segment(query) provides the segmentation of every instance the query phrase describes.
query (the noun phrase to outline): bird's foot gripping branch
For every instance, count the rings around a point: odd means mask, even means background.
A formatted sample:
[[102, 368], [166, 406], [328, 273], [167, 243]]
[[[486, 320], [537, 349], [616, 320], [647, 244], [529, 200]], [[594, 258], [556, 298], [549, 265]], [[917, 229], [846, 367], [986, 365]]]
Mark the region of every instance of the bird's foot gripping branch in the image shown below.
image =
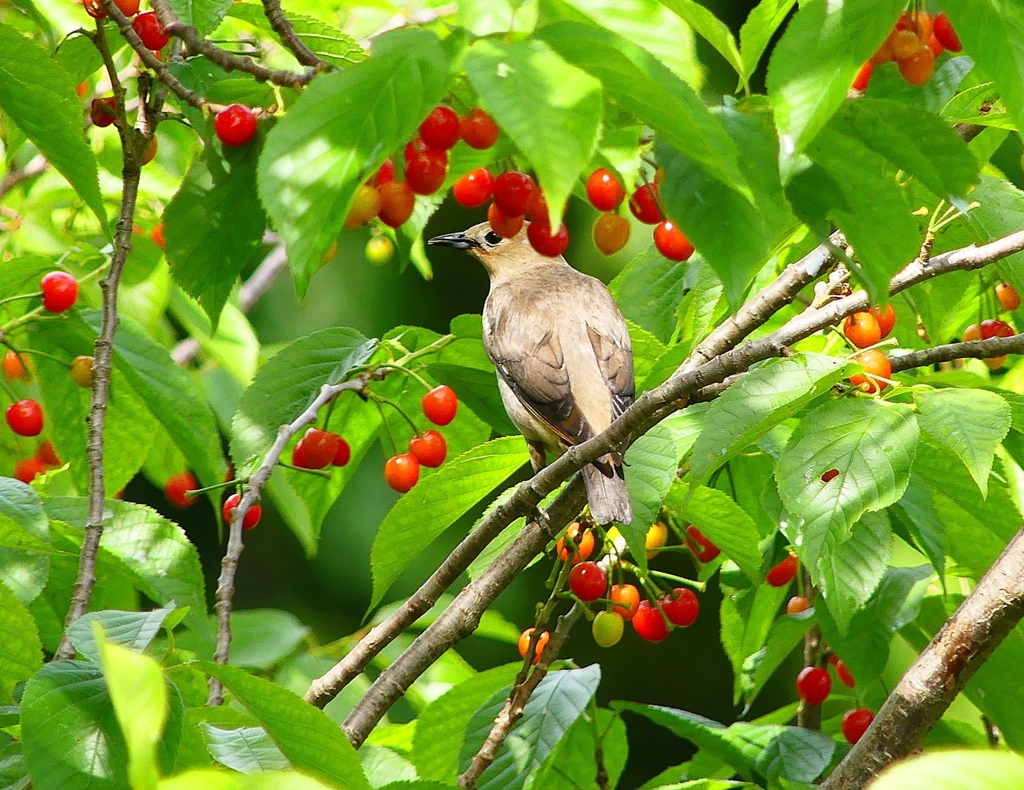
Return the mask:
[[[909, 774], [941, 790], [966, 775], [982, 789], [1021, 785], [1022, 550], [1024, 350], [1018, 290], [1024, 286], [1024, 206], [1019, 159], [1024, 108], [1017, 7], [964, 0], [752, 3], [739, 36], [701, 4], [639, 2], [627, 9], [544, 0], [506, 11], [472, 2], [354, 9], [329, 2], [299, 13], [279, 2], [86, 0], [81, 4], [0, 7], [0, 332], [4, 420], [0, 444], [0, 772], [13, 788], [381, 788], [662, 787], [905, 788]], [[489, 296], [458, 292], [432, 316], [421, 304], [463, 276], [469, 253], [490, 277]], [[682, 764], [646, 751], [641, 716], [699, 750]], [[889, 763], [937, 745], [952, 749], [886, 772]], [[648, 678], [675, 678], [684, 659], [699, 682], [640, 684]], [[626, 675], [598, 650], [631, 651]], [[306, 574], [294, 570], [296, 545], [316, 562]], [[722, 55], [701, 65], [695, 36]], [[294, 575], [317, 589], [301, 600]], [[224, 543], [218, 578], [209, 553]]]

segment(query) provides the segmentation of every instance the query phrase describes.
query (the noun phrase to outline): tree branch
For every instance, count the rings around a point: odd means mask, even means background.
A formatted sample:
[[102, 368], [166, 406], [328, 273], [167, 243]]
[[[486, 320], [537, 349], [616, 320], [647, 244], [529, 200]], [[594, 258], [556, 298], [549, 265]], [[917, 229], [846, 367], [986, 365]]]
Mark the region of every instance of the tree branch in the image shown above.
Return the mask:
[[[67, 628], [87, 611], [95, 582], [95, 570], [99, 545], [103, 530], [104, 480], [104, 436], [105, 418], [110, 389], [111, 366], [114, 338], [119, 321], [117, 306], [118, 289], [124, 265], [131, 250], [134, 217], [140, 179], [142, 150], [138, 138], [144, 138], [129, 125], [125, 112], [124, 89], [118, 78], [103, 28], [103, 23], [98, 20], [95, 42], [100, 51], [109, 74], [116, 99], [117, 127], [121, 139], [123, 154], [123, 189], [110, 266], [100, 285], [102, 293], [102, 310], [101, 327], [95, 343], [87, 445], [89, 468], [88, 509], [79, 560], [79, 566], [65, 623], [62, 640], [54, 656], [55, 660], [73, 657], [75, 649], [67, 635]], [[112, 0], [104, 0], [104, 4], [114, 5]]]
[[914, 368], [966, 358], [977, 358], [981, 359], [998, 357], [1008, 354], [1024, 354], [1024, 333], [1005, 338], [992, 338], [987, 340], [952, 343], [910, 353], [891, 356], [890, 361], [894, 373]]
[[298, 36], [281, 8], [280, 0], [262, 0], [265, 14], [272, 28], [278, 35], [283, 43], [294, 55], [301, 65], [310, 67], [318, 71], [324, 71], [329, 65], [312, 52]]
[[[349, 390], [363, 390], [369, 379], [369, 374], [364, 373], [355, 379], [332, 385], [324, 384], [310, 406], [291, 423], [280, 427], [276, 440], [244, 487], [240, 503], [234, 508], [230, 522], [228, 545], [223, 559], [216, 595], [216, 611], [218, 622], [217, 646], [214, 655], [214, 662], [222, 664], [227, 664], [231, 640], [230, 618], [234, 589], [234, 582], [240, 556], [244, 547], [242, 539], [242, 526], [245, 515], [256, 502], [289, 441], [303, 428], [315, 422], [320, 408], [336, 395]], [[210, 677], [208, 706], [217, 706], [223, 703], [222, 686], [218, 679]]]
[[906, 756], [916, 750], [927, 732], [941, 716], [980, 666], [1024, 616], [1024, 533], [1022, 529], [1011, 541], [1001, 555], [894, 688], [867, 731], [822, 785], [822, 790], [853, 790], [863, 787], [877, 773], [891, 762]]
[[[750, 365], [784, 352], [787, 346], [841, 321], [847, 314], [868, 308], [867, 294], [858, 293], [802, 313], [771, 335], [735, 348], [694, 369], [672, 377], [668, 382], [645, 393], [603, 433], [575, 447], [515, 489], [500, 512], [496, 508], [485, 520], [498, 532], [506, 527], [523, 508], [533, 508], [565, 479], [589, 462], [643, 434], [655, 424], [684, 406], [689, 395], [747, 369]], [[472, 632], [484, 610], [548, 541], [532, 523], [486, 572], [464, 588], [445, 612], [395, 661], [377, 679], [346, 720], [343, 728], [355, 746], [361, 744], [378, 720], [428, 666], [447, 649]], [[935, 257], [928, 265], [912, 262], [891, 281], [891, 294], [948, 271], [979, 268], [1024, 249], [1024, 230], [981, 247], [972, 246]], [[552, 516], [553, 509], [560, 505], [568, 489], [548, 509], [548, 527], [556, 533], [567, 523]], [[316, 703], [326, 702], [322, 688]]]
[[28, 179], [40, 174], [46, 170], [48, 163], [40, 153], [34, 157], [22, 168], [12, 169], [5, 173], [2, 179], [0, 179], [0, 202], [13, 189], [19, 184]]
[[181, 23], [177, 18], [166, 0], [153, 0], [153, 8], [166, 33], [181, 39], [191, 54], [200, 54], [227, 71], [243, 71], [252, 75], [257, 81], [264, 82], [268, 81], [279, 86], [296, 88], [308, 84], [318, 72], [309, 70], [301, 74], [284, 70], [273, 70], [260, 65], [250, 58], [233, 55], [208, 41], [194, 27]]

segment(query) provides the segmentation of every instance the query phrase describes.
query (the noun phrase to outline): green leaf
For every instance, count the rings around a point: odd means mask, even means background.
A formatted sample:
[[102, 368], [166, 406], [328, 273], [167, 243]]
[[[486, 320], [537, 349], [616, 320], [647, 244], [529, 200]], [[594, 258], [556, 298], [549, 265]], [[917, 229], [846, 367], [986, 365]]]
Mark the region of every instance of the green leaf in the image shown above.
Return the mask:
[[941, 579], [944, 575], [947, 545], [944, 525], [939, 515], [935, 502], [929, 489], [919, 476], [912, 474], [907, 488], [902, 498], [892, 507], [890, 513], [897, 519], [897, 523], [905, 526], [912, 543], [926, 556]]
[[756, 69], [772, 37], [788, 15], [796, 0], [762, 0], [750, 12], [740, 31], [740, 50], [743, 66], [741, 78], [747, 81]]
[[465, 62], [468, 77], [482, 104], [534, 168], [547, 200], [552, 227], [557, 227], [574, 185], [591, 158], [598, 140], [603, 108], [601, 84], [589, 74], [564, 60], [544, 42], [535, 40], [507, 43], [494, 39], [479, 39], [471, 47]]
[[224, 729], [201, 721], [203, 736], [206, 746], [214, 760], [231, 769], [247, 774], [277, 770], [287, 770], [292, 767], [263, 727], [243, 727], [235, 729]]
[[208, 317], [196, 301], [189, 297], [180, 288], [174, 288], [170, 295], [169, 312], [199, 344], [201, 350], [230, 374], [244, 387], [251, 382], [257, 370], [261, 348], [255, 330], [243, 312], [229, 301], [224, 307], [215, 331]]
[[220, 680], [242, 706], [257, 718], [294, 768], [341, 790], [370, 790], [362, 770], [357, 753], [340, 729], [320, 710], [308, 704], [292, 692], [270, 681], [253, 676], [238, 668], [203, 662], [199, 666], [207, 674]]
[[436, 380], [445, 382], [455, 390], [460, 402], [465, 404], [500, 435], [513, 435], [519, 432], [508, 416], [501, 399], [494, 367], [486, 355], [480, 336], [480, 316], [476, 314], [475, 319], [479, 331], [475, 337], [459, 337], [441, 350], [437, 357], [438, 361], [427, 365], [427, 373]]
[[371, 786], [375, 788], [381, 788], [393, 784], [400, 786], [403, 784], [416, 781], [418, 777], [414, 766], [404, 757], [392, 749], [371, 743], [364, 743], [359, 752], [363, 769]]
[[628, 752], [625, 725], [620, 716], [614, 712], [602, 708], [597, 710], [597, 721], [593, 721], [593, 709], [586, 710], [560, 741], [534, 778], [531, 786], [548, 790], [597, 790], [598, 767], [595, 758], [596, 749], [601, 749], [602, 765], [608, 777], [608, 787], [615, 787], [625, 765]]
[[200, 302], [216, 330], [221, 312], [243, 268], [254, 258], [261, 246], [266, 219], [256, 197], [256, 170], [259, 148], [255, 145], [222, 149], [230, 172], [225, 172], [223, 166], [212, 172], [203, 157], [196, 157], [180, 188], [164, 211], [166, 255], [174, 281]]
[[4, 583], [0, 583], [0, 641], [3, 645], [3, 649], [0, 653], [0, 701], [6, 704], [13, 701], [12, 693], [16, 685], [30, 678], [42, 665], [42, 648], [38, 631], [34, 618], [26, 607]]
[[81, 102], [75, 92], [75, 81], [43, 49], [11, 26], [0, 24], [0, 107], [19, 127], [58, 172], [62, 174], [100, 220], [101, 226], [106, 227], [106, 215], [99, 187], [96, 159], [83, 134]]
[[1014, 3], [1004, 3], [997, 0], [950, 0], [943, 5], [965, 49], [977, 63], [981, 71], [994, 81], [1001, 97], [1014, 119], [1017, 129], [1024, 129], [1024, 9]]
[[707, 8], [694, 0], [659, 0], [694, 29], [697, 33], [711, 44], [739, 74], [742, 84], [747, 81], [743, 62], [734, 37], [728, 27]]
[[676, 15], [655, 0], [541, 0], [538, 6], [538, 29], [555, 21], [573, 20], [597, 25], [614, 31], [653, 55], [673, 72], [697, 90], [703, 82], [704, 69], [697, 57], [694, 34], [691, 28]]
[[[846, 398], [827, 402], [804, 417], [777, 463], [775, 473], [781, 499], [791, 515], [787, 535], [805, 565], [814, 569], [826, 547], [832, 548], [849, 538], [853, 524], [865, 513], [887, 507], [899, 499], [906, 488], [917, 447], [919, 431], [915, 416], [908, 406], [860, 398]], [[820, 475], [832, 469], [838, 470], [838, 476], [825, 483]]]
[[478, 446], [449, 461], [435, 473], [420, 482], [416, 487], [397, 502], [380, 525], [371, 550], [373, 593], [369, 610], [376, 606], [393, 583], [419, 553], [446, 529], [530, 459], [522, 437], [503, 437]]
[[293, 342], [273, 356], [258, 372], [252, 384], [244, 392], [232, 421], [231, 455], [237, 471], [245, 470], [272, 446], [280, 426], [293, 422], [312, 402], [323, 384], [343, 381], [353, 368], [366, 362], [373, 352], [377, 341], [367, 340], [360, 332], [344, 327], [335, 327], [316, 332]]
[[[1024, 194], [1006, 179], [985, 173], [981, 177], [972, 198], [981, 204], [967, 215], [971, 225], [979, 231], [983, 239], [993, 241], [1024, 227]], [[1024, 253], [1017, 253], [1001, 260], [1001, 265], [1009, 274], [1016, 287], [1024, 289]]]
[[[132, 583], [150, 599], [162, 605], [174, 602], [180, 607], [190, 606], [190, 617], [197, 617], [206, 612], [205, 584], [197, 550], [180, 527], [144, 505], [108, 499], [104, 504], [104, 527], [100, 548], [117, 558], [131, 576]], [[46, 511], [50, 518], [65, 522], [75, 528], [68, 536], [80, 543], [88, 509], [88, 500], [83, 497], [54, 497], [46, 500]]]
[[298, 294], [304, 296], [310, 280], [339, 234], [357, 188], [397, 149], [414, 135], [419, 124], [444, 95], [448, 71], [446, 59], [435, 35], [424, 29], [408, 28], [387, 33], [375, 40], [373, 57], [341, 72], [321, 76], [315, 79], [268, 135], [260, 160], [258, 175], [259, 195], [274, 226], [285, 240]]
[[624, 316], [657, 337], [663, 343], [670, 343], [676, 327], [674, 312], [684, 294], [684, 282], [688, 269], [687, 264], [671, 261], [661, 255], [652, 245], [629, 262], [608, 286]]
[[[821, 203], [813, 211], [830, 219], [843, 231], [857, 253], [852, 265], [854, 274], [867, 287], [873, 303], [880, 303], [887, 299], [890, 278], [918, 254], [921, 235], [917, 223], [893, 176], [893, 169], [882, 156], [871, 150], [858, 139], [826, 127], [807, 148], [808, 154], [832, 182], [834, 189], [823, 191], [813, 198]], [[802, 218], [807, 219], [806, 214], [798, 211]]]
[[105, 638], [109, 644], [118, 645], [136, 652], [143, 652], [159, 633], [166, 619], [175, 611], [174, 607], [165, 607], [148, 612], [141, 612], [110, 610], [86, 613], [68, 627], [66, 633], [78, 652], [91, 661], [100, 663], [100, 651], [93, 634], [95, 622], [102, 627]]
[[819, 586], [830, 613], [840, 633], [846, 635], [852, 618], [866, 603], [882, 580], [888, 565], [891, 540], [891, 530], [889, 521], [884, 512], [878, 513], [868, 512], [852, 528], [851, 536], [821, 557], [817, 566], [811, 569], [812, 578]]
[[[333, 26], [309, 16], [288, 11], [287, 18], [298, 38], [316, 55], [333, 66], [343, 67], [366, 60], [367, 54], [355, 39]], [[233, 2], [227, 12], [228, 16], [242, 20], [280, 40], [273, 31], [261, 4]]]
[[781, 142], [780, 163], [784, 184], [793, 174], [797, 158], [842, 104], [857, 72], [888, 36], [905, 4], [902, 0], [847, 0], [841, 3], [814, 0], [801, 4], [773, 52], [766, 77], [766, 84]]
[[[114, 342], [114, 364], [138, 395], [143, 399], [155, 418], [163, 425], [187, 459], [203, 486], [223, 482], [226, 468], [220, 449], [220, 440], [213, 414], [191, 376], [174, 362], [167, 350], [152, 340], [138, 324], [123, 315]], [[97, 332], [100, 325], [100, 310], [83, 311], [83, 317]]]
[[979, 177], [978, 163], [961, 137], [940, 117], [897, 101], [862, 98], [856, 101], [845, 102], [830, 124], [836, 130], [857, 139], [869, 148], [885, 157], [896, 166], [918, 179], [937, 196], [963, 196]]
[[674, 436], [668, 428], [659, 424], [637, 440], [626, 452], [624, 462], [626, 484], [633, 512], [632, 522], [628, 525], [623, 524], [618, 527], [625, 538], [632, 554], [640, 567], [646, 568], [647, 558], [645, 545], [647, 532], [657, 518], [660, 508], [676, 477], [678, 458]]
[[754, 521], [729, 495], [721, 491], [702, 486], [690, 488], [684, 481], [676, 481], [666, 502], [668, 508], [679, 513], [682, 518], [695, 526], [737, 564], [746, 576], [755, 584], [761, 581], [761, 569], [762, 559], [758, 547], [761, 536]]
[[786, 661], [811, 627], [815, 624], [814, 611], [806, 611], [796, 615], [783, 615], [773, 622], [763, 648], [751, 655], [747, 656], [743, 663], [740, 679], [740, 686], [743, 697], [748, 708], [753, 702], [778, 668]]
[[747, 194], [744, 176], [741, 170], [737, 148], [714, 116], [691, 88], [643, 48], [606, 29], [572, 22], [558, 22], [540, 29], [534, 36], [546, 42], [568, 61], [600, 80], [607, 96], [652, 127], [660, 139], [702, 165], [710, 176]]
[[928, 754], [902, 761], [881, 774], [872, 784], [873, 790], [957, 790], [969, 786], [974, 790], [1007, 790], [1024, 785], [1024, 758], [1012, 752], [994, 752], [990, 749], [954, 750]]
[[977, 483], [983, 496], [987, 496], [988, 482], [995, 450], [1010, 430], [1010, 407], [1006, 400], [995, 393], [982, 390], [946, 388], [924, 392], [917, 396], [920, 425], [940, 442], [959, 456]]
[[68, 74], [76, 85], [80, 83], [93, 74], [103, 66], [102, 56], [99, 50], [88, 36], [71, 34], [61, 42], [52, 56]]
[[751, 370], [748, 374], [732, 385], [713, 402], [708, 410], [704, 428], [694, 445], [691, 457], [691, 485], [698, 486], [706, 482], [712, 473], [773, 427], [796, 414], [809, 402], [830, 388], [847, 375], [848, 362], [840, 358], [815, 354], [797, 354], [791, 357], [772, 360]]
[[177, 19], [184, 23], [195, 27], [202, 36], [207, 36], [215, 30], [231, 5], [231, 0], [169, 0], [169, 4]]
[[267, 669], [276, 665], [289, 655], [306, 639], [310, 632], [294, 614], [276, 609], [252, 609], [233, 612], [231, 616], [232, 639], [229, 660], [232, 665], [256, 669]]
[[[161, 782], [158, 790], [326, 790], [330, 786], [291, 771], [258, 773], [247, 776], [229, 772], [199, 769], [187, 772]], [[409, 790], [419, 790], [414, 787]]]
[[636, 713], [688, 740], [727, 763], [744, 778], [766, 778], [775, 783], [780, 776], [798, 782], [813, 782], [828, 765], [835, 750], [835, 742], [825, 734], [797, 727], [739, 722], [727, 727], [715, 721], [684, 711], [666, 707], [616, 701], [611, 703], [613, 709]]
[[129, 787], [126, 768], [128, 760], [127, 748], [111, 704], [106, 683], [98, 667], [88, 662], [63, 660], [47, 664], [27, 682], [23, 696], [21, 721], [26, 761], [33, 780], [33, 787], [39, 790], [90, 790], [97, 787], [125, 790]]
[[148, 790], [155, 788], [158, 781], [157, 748], [167, 722], [168, 710], [168, 692], [160, 665], [151, 658], [105, 640], [102, 627], [98, 622], [93, 622], [93, 633], [100, 655], [100, 662], [110, 698], [128, 749], [128, 773], [133, 789]]
[[[540, 682], [524, 709], [522, 718], [503, 743], [491, 765], [480, 775], [477, 785], [481, 790], [515, 790], [523, 787], [575, 722], [580, 718], [597, 689], [601, 676], [600, 665], [593, 664], [585, 668], [551, 672]], [[508, 691], [504, 689], [497, 693], [471, 717], [466, 728], [466, 739], [459, 753], [459, 771], [465, 771], [489, 734], [496, 716], [505, 703]]]
[[30, 486], [11, 478], [0, 477], [0, 546], [39, 552], [49, 552], [49, 525], [39, 494]]

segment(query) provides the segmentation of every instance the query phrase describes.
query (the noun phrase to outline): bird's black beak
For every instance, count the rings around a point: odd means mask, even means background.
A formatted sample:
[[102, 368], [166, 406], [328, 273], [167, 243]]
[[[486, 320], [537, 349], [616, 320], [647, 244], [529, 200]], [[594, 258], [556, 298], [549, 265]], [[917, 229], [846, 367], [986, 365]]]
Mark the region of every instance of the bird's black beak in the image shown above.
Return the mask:
[[428, 240], [428, 245], [445, 246], [460, 250], [468, 250], [472, 248], [478, 248], [482, 246], [479, 242], [466, 236], [464, 232], [457, 232], [434, 237]]

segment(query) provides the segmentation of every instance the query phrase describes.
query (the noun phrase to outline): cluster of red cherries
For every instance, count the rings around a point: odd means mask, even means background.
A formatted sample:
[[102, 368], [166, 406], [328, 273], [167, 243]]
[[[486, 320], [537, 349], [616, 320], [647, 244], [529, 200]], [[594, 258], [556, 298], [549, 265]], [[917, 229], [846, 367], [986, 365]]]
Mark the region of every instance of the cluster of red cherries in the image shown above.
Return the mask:
[[[808, 666], [801, 670], [796, 681], [797, 695], [808, 705], [821, 705], [830, 695], [832, 687], [832, 677], [827, 669], [815, 666]], [[841, 729], [845, 738], [851, 745], [857, 743], [874, 720], [874, 714], [869, 708], [857, 708], [845, 712], [841, 722]], [[834, 653], [829, 653], [828, 664], [833, 667], [837, 677], [841, 683], [849, 688], [855, 688], [855, 679], [841, 659]]]
[[[77, 301], [79, 288], [76, 278], [67, 272], [54, 271], [41, 278], [39, 294], [42, 298], [42, 309], [49, 313], [58, 314], [70, 310]], [[37, 437], [43, 432], [45, 422], [42, 407], [36, 399], [26, 398], [13, 402], [5, 411], [5, 419], [8, 426], [16, 435], [24, 437]], [[49, 468], [61, 466], [61, 462], [51, 442], [47, 440], [39, 446], [35, 455], [16, 463], [14, 473], [17, 479], [29, 483]], [[13, 381], [28, 381], [29, 369], [20, 354], [11, 348], [4, 356], [0, 368], [7, 379]], [[91, 383], [91, 357], [78, 357], [71, 367], [71, 376], [77, 382], [86, 373], [84, 361], [88, 361], [89, 387]]]
[[852, 385], [868, 393], [881, 392], [887, 385], [887, 379], [891, 378], [892, 370], [890, 361], [882, 351], [876, 348], [871, 348], [891, 333], [896, 323], [896, 314], [892, 305], [888, 303], [884, 311], [877, 307], [872, 307], [867, 311], [856, 312], [847, 317], [843, 325], [843, 332], [848, 341], [857, 349], [868, 349], [853, 356], [853, 360], [857, 362], [864, 368], [864, 372], [853, 375], [849, 380]]
[[895, 61], [901, 75], [905, 81], [914, 86], [922, 86], [934, 73], [936, 59], [946, 50], [955, 53], [961, 52], [963, 48], [958, 36], [945, 13], [940, 13], [933, 19], [925, 10], [914, 10], [902, 14], [893, 30], [873, 57], [861, 67], [852, 85], [855, 90], [864, 91], [868, 86], [875, 66]]

